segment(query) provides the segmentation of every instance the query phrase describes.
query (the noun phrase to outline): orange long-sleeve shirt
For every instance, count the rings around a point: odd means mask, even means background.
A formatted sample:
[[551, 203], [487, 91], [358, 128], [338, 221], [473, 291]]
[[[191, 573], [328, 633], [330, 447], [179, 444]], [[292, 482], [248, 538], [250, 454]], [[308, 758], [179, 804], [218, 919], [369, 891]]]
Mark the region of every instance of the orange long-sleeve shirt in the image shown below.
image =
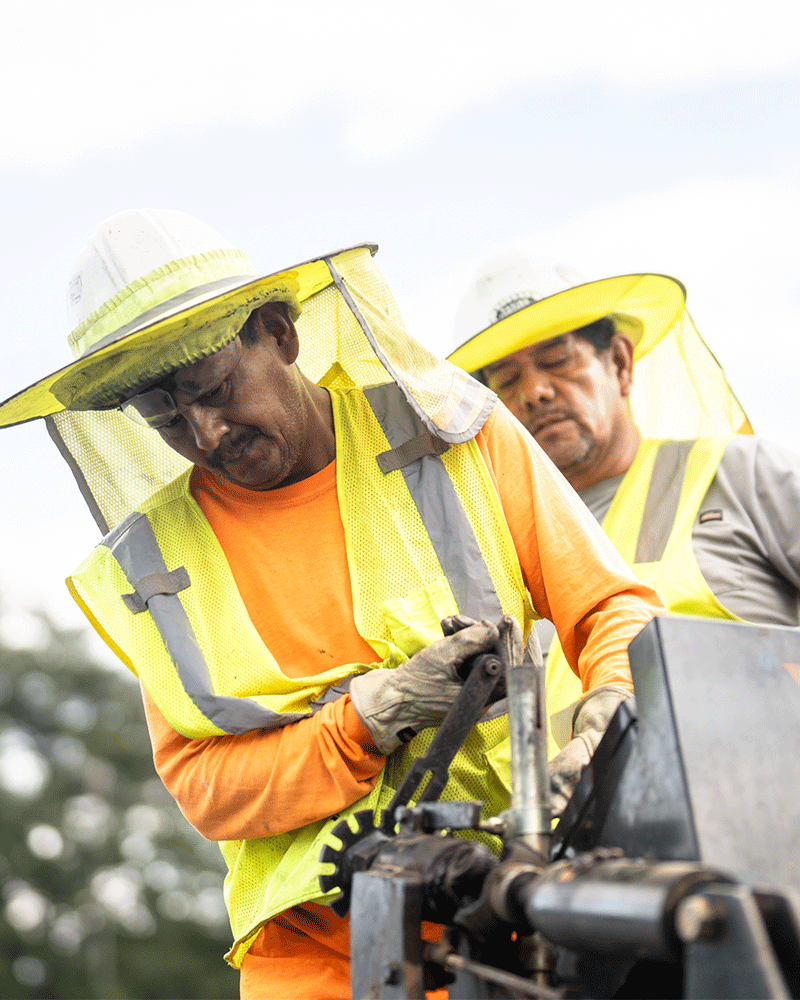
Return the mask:
[[[195, 468], [192, 479], [192, 493], [221, 543], [252, 622], [284, 671], [293, 676], [315, 675], [336, 663], [372, 663], [376, 656], [355, 629], [343, 531], [336, 497], [335, 462], [307, 480], [267, 492], [245, 490]], [[607, 540], [591, 515], [523, 428], [499, 405], [476, 439], [498, 491], [534, 607], [556, 625], [567, 659], [581, 676], [584, 692], [611, 682], [631, 686], [626, 644], [662, 606], [654, 591], [637, 580]], [[206, 837], [217, 840], [249, 839], [280, 833], [331, 815], [367, 794], [384, 762], [347, 697], [334, 701], [310, 718], [276, 731], [193, 740], [174, 732], [145, 691], [144, 697], [156, 768], [188, 819]], [[347, 924], [326, 908], [308, 903], [271, 920], [260, 933], [242, 965], [242, 997], [349, 997]]]

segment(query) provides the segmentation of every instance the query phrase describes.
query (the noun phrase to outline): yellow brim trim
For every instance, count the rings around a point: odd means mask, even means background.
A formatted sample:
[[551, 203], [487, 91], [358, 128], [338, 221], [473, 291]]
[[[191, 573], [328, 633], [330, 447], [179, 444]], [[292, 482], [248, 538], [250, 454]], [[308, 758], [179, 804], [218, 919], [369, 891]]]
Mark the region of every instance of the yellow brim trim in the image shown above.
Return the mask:
[[[10, 426], [70, 409], [96, 409], [114, 407], [123, 398], [125, 391], [141, 383], [142, 372], [151, 380], [219, 350], [236, 335], [253, 309], [268, 301], [293, 299], [301, 304], [329, 285], [332, 279], [324, 258], [320, 257], [275, 274], [257, 279], [213, 297], [189, 303], [178, 311], [132, 332], [121, 339], [76, 361], [41, 380], [0, 404], [0, 426]], [[375, 252], [377, 248], [370, 243], [324, 255], [333, 258], [349, 252]]]
[[677, 279], [665, 275], [651, 274], [635, 274], [608, 278], [571, 288], [519, 310], [475, 335], [449, 355], [449, 360], [467, 371], [475, 371], [507, 355], [588, 324], [604, 316], [616, 314], [623, 320], [624, 331], [634, 340], [636, 359], [648, 352], [672, 326], [685, 308], [686, 289]]

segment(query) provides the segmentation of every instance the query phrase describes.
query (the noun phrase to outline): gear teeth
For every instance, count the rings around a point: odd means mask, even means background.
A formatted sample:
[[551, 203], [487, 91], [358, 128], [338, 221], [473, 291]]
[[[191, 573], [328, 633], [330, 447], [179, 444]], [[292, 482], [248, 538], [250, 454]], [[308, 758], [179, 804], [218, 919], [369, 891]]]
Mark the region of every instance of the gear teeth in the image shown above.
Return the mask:
[[342, 893], [328, 904], [331, 910], [338, 916], [342, 918], [346, 916], [349, 910], [350, 902], [350, 892]]
[[341, 894], [327, 904], [339, 916], [345, 916], [349, 910], [351, 882], [352, 874], [343, 863], [347, 851], [375, 829], [374, 817], [371, 810], [361, 810], [350, 817], [357, 829], [352, 830], [348, 820], [342, 820], [331, 830], [331, 835], [342, 843], [338, 849], [329, 844], [324, 845], [320, 855], [320, 864], [334, 864], [335, 869], [332, 873], [319, 875], [318, 880], [322, 892], [327, 893], [339, 888]]
[[354, 839], [359, 839], [376, 829], [373, 812], [367, 809], [356, 812], [353, 817], [357, 825], [357, 833]]
[[321, 874], [319, 877], [319, 883], [322, 891], [326, 893], [338, 887], [339, 887], [339, 874], [338, 865], [341, 853], [329, 845], [325, 845], [320, 856], [320, 861], [323, 865], [331, 863], [337, 866], [335, 871], [329, 874]]

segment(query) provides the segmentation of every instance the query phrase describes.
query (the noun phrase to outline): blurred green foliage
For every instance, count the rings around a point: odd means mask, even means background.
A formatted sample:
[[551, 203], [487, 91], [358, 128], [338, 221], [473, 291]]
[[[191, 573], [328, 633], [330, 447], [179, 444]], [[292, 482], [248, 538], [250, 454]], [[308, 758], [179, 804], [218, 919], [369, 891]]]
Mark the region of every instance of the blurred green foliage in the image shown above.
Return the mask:
[[231, 937], [222, 897], [223, 864], [217, 846], [206, 841], [189, 826], [155, 774], [138, 686], [126, 670], [99, 666], [90, 662], [79, 634], [58, 629], [42, 613], [27, 617], [28, 649], [21, 649], [11, 621], [0, 610], [0, 996], [26, 998], [215, 998], [238, 997], [238, 975], [222, 959]]

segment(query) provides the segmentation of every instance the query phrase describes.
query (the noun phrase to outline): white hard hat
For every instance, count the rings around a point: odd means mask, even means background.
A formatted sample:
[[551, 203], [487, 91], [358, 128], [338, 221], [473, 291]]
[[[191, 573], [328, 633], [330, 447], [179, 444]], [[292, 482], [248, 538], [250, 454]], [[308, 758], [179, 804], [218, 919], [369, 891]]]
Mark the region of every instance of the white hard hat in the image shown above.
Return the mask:
[[214, 352], [234, 338], [254, 309], [269, 301], [285, 301], [294, 320], [300, 315], [300, 303], [332, 280], [324, 259], [310, 262], [261, 278], [246, 253], [235, 248], [212, 228], [186, 213], [168, 210], [138, 209], [123, 211], [105, 220], [82, 248], [68, 284], [67, 307], [73, 326], [68, 341], [76, 361], [39, 381], [0, 405], [0, 427], [68, 410], [90, 410], [114, 407], [133, 389]]
[[459, 306], [454, 329], [454, 349], [448, 359], [469, 371], [474, 371], [500, 358], [537, 342], [555, 337], [610, 315], [635, 344], [637, 357], [648, 351], [673, 324], [685, 307], [686, 288], [677, 279], [661, 274], [641, 274], [625, 275], [588, 282], [572, 268], [543, 258], [530, 258], [518, 252], [510, 252], [493, 258], [481, 267]]

